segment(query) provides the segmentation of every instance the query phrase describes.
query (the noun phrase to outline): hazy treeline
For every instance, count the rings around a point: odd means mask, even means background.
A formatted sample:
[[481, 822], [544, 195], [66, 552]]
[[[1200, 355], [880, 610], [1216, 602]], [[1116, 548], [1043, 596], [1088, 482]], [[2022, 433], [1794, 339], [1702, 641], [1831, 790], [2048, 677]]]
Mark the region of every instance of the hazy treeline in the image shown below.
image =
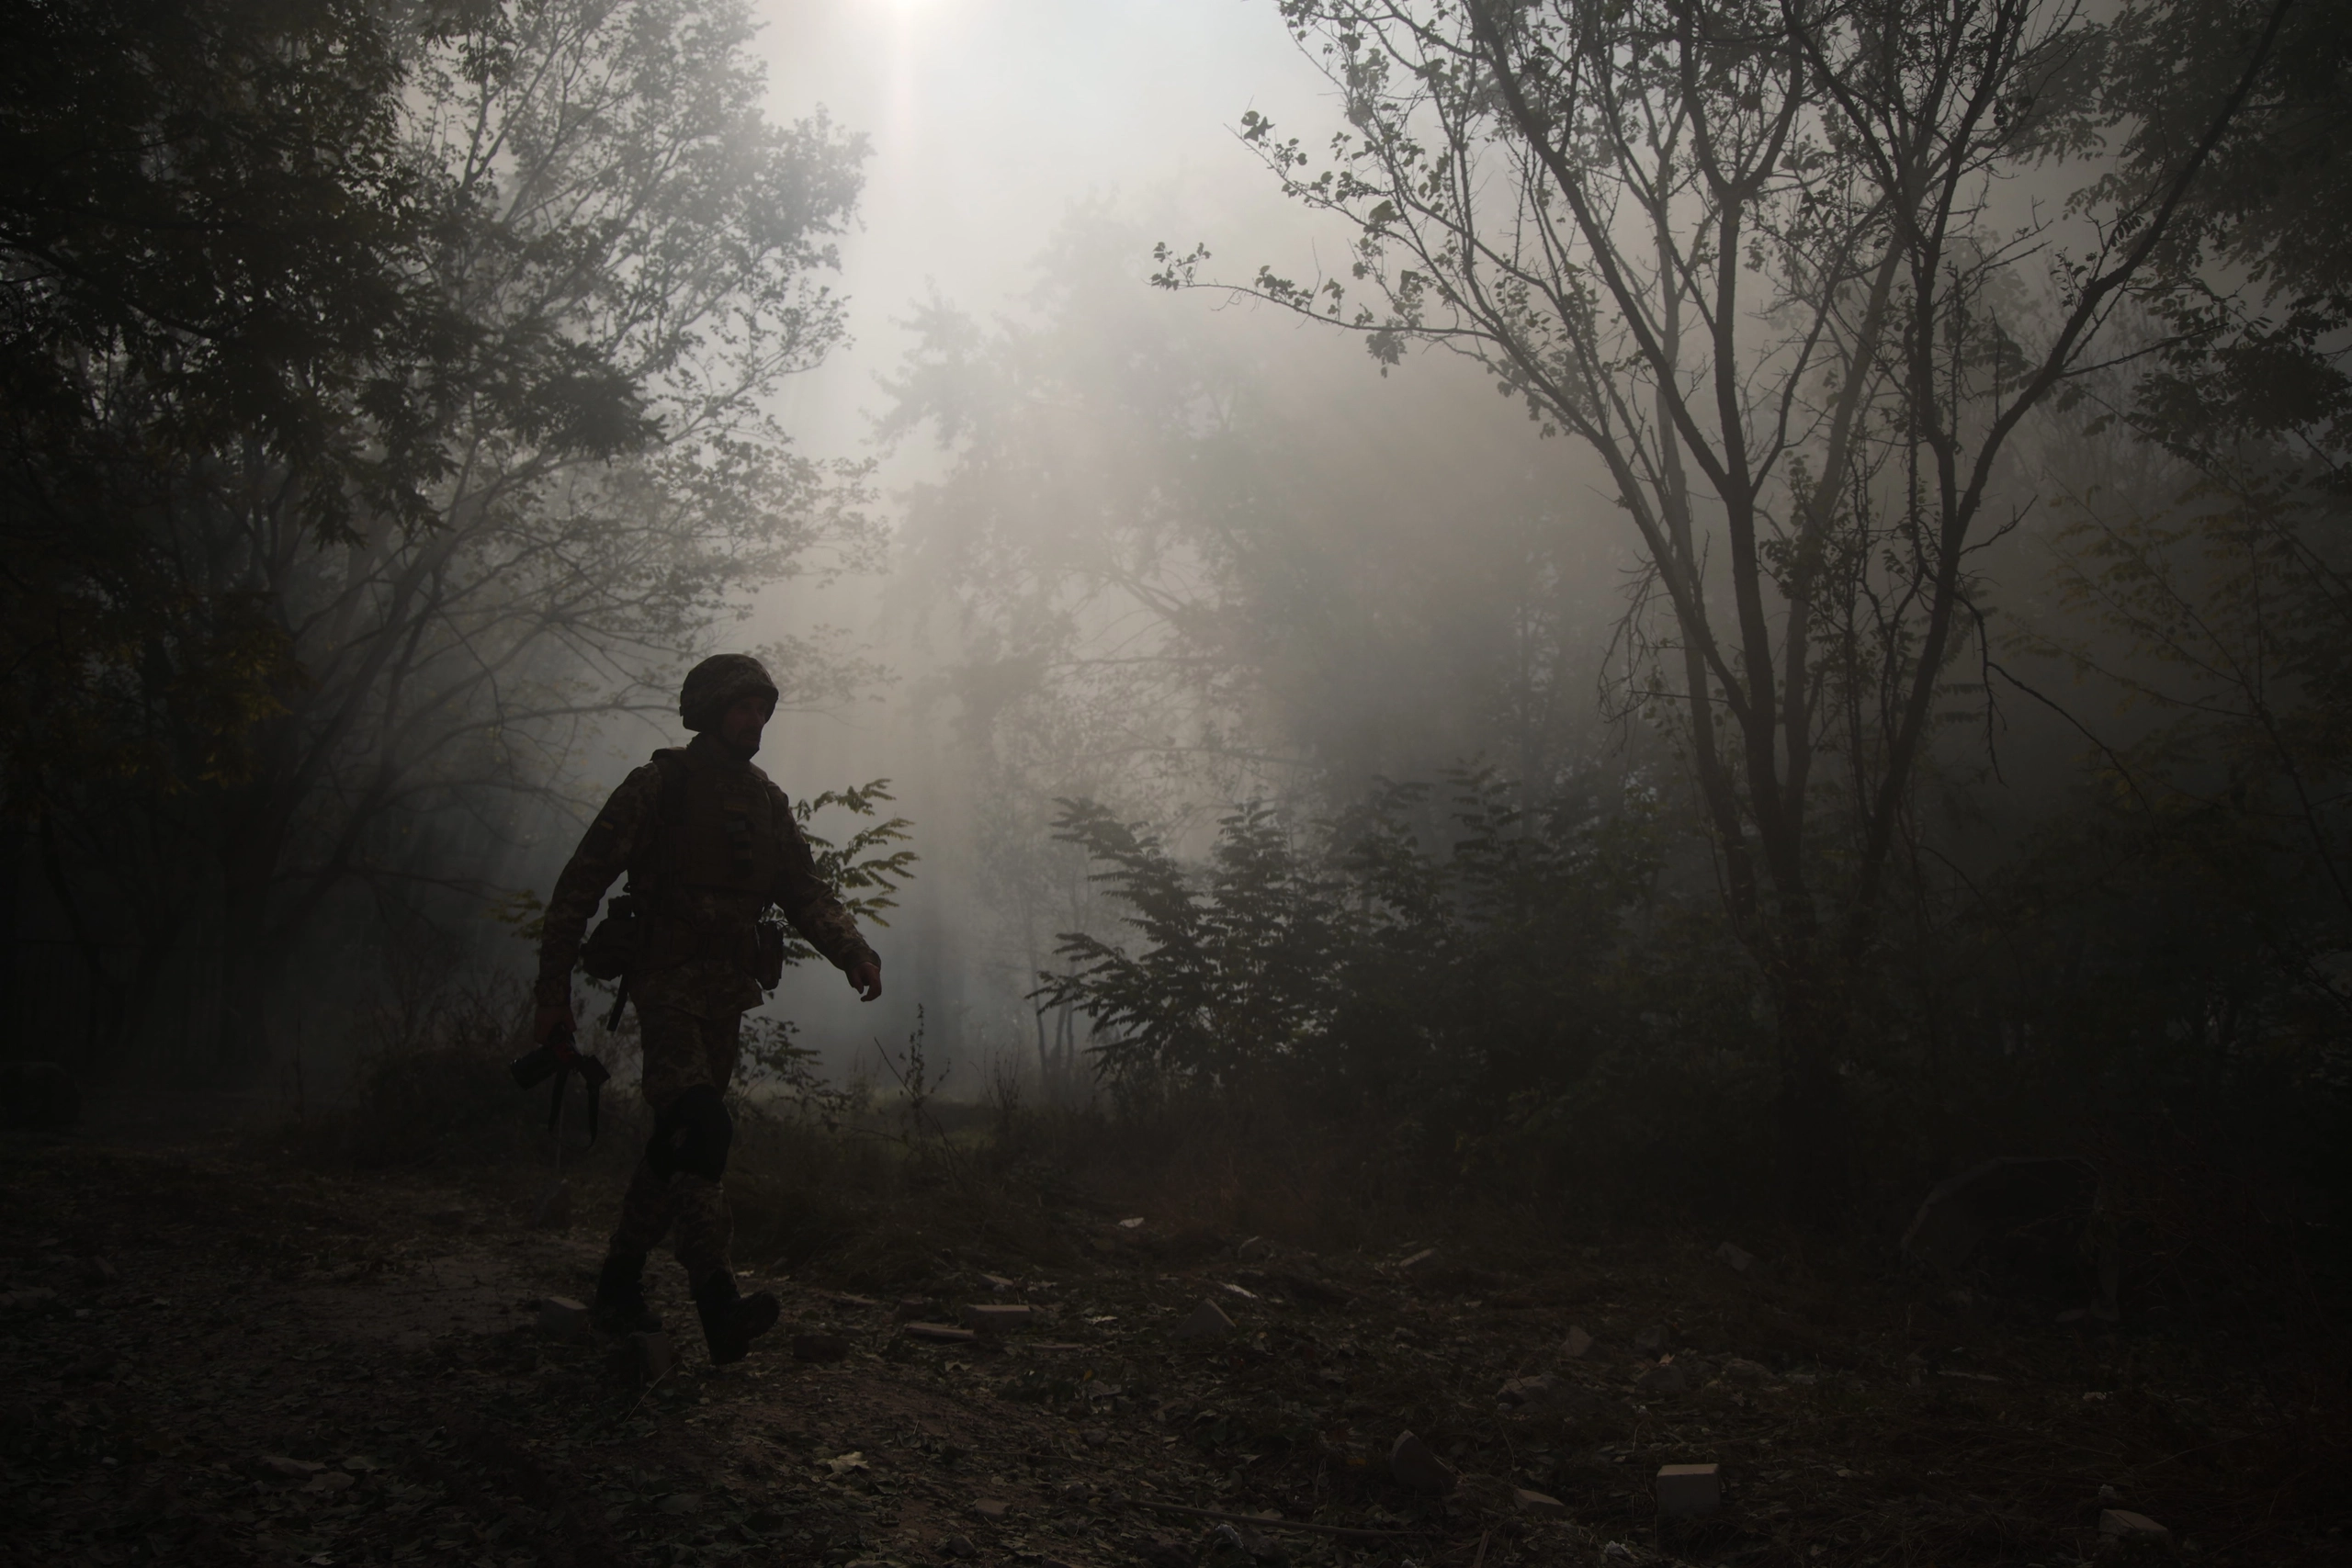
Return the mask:
[[[1825, 5], [1279, 2], [1332, 92], [1328, 123], [1239, 122], [1269, 186], [1351, 247], [1327, 274], [1178, 243], [1105, 200], [1037, 237], [1038, 288], [1001, 316], [932, 299], [884, 393], [876, 446], [925, 476], [885, 496], [871, 468], [802, 456], [771, 417], [779, 384], [845, 343], [831, 243], [853, 219], [863, 144], [823, 120], [770, 125], [738, 5], [163, 6], [12, 8], [0, 213], [8, 281], [0, 630], [13, 1048], [232, 1079], [278, 1060], [301, 995], [431, 993], [486, 907], [547, 876], [598, 728], [667, 710], [674, 674], [780, 578], [871, 565], [892, 644], [921, 879], [888, 955], [948, 1043], [1105, 1114], [1274, 1116], [1355, 1127], [1431, 1173], [1838, 1219], [1988, 1153], [2096, 1147], [2340, 1179], [2352, 912], [2345, 805], [2352, 615], [2345, 551], [2348, 7], [2188, 0], [2092, 14], [2044, 0]], [[841, 695], [864, 673], [812, 637], [771, 649], [796, 702]]]
[[[1033, 952], [1058, 931], [1038, 993], [1041, 1062], [1085, 1058], [1133, 1104], [1201, 1094], [1385, 1124], [1397, 1145], [1469, 1171], [1508, 1165], [1722, 1201], [1770, 1192], [1822, 1219], [1990, 1152], [2123, 1145], [2172, 1161], [2259, 1156], [2336, 1181], [2346, 1057], [2344, 423], [2344, 7], [2164, 5], [2098, 18], [2054, 5], [1363, 6], [1299, 0], [1282, 7], [1342, 111], [1328, 127], [1241, 122], [1282, 189], [1358, 236], [1348, 265], [1306, 279], [1161, 247], [1160, 284], [1258, 301], [1357, 335], [1398, 379], [1428, 373], [1419, 344], [1464, 355], [1593, 476], [1546, 516], [1487, 491], [1428, 507], [1426, 536], [1490, 574], [1479, 631], [1430, 615], [1451, 570], [1402, 592], [1362, 592], [1388, 496], [1358, 492], [1352, 539], [1317, 503], [1390, 468], [1306, 479], [1342, 438], [1258, 402], [1232, 360], [1048, 286], [1038, 314], [990, 334], [942, 314], [901, 390], [901, 423], [933, 422], [957, 460], [910, 515], [974, 654], [955, 671], [992, 788], [999, 889]], [[1595, 490], [1633, 566], [1629, 610], [1596, 638], [1592, 604]], [[1476, 771], [1435, 789], [1375, 783], [1378, 771], [1436, 783], [1426, 742], [1443, 734]], [[1431, 420], [1416, 457], [1457, 486], [1469, 475]], [[1581, 686], [1575, 718], [1531, 747], [1528, 714]], [[1391, 661], [1385, 637], [1418, 610], [1413, 660]], [[1199, 808], [1245, 803], [1204, 841]]]
[[[381, 958], [430, 989], [463, 953], [448, 933], [503, 889], [578, 745], [604, 719], [671, 705], [675, 673], [756, 587], [864, 550], [855, 473], [797, 457], [763, 409], [780, 378], [817, 363], [843, 334], [831, 247], [857, 197], [862, 143], [823, 121], [769, 125], [741, 4], [288, 5], [121, 3], [7, 6], [0, 228], [6, 278], [0, 597], [9, 1019], [25, 1048], [100, 1073], [130, 1055], [178, 1077], [236, 1082], [277, 1060], [288, 974], [354, 1009], [385, 980]], [[776, 663], [797, 696], [833, 678], [814, 650], [785, 649]]]

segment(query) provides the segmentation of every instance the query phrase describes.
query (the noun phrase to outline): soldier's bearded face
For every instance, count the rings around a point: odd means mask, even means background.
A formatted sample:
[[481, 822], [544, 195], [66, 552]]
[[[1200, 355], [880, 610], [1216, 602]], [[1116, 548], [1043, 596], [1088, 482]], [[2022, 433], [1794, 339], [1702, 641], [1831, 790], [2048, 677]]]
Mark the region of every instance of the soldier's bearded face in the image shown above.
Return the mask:
[[750, 695], [739, 699], [727, 709], [718, 729], [721, 739], [747, 760], [756, 754], [760, 747], [763, 728], [773, 711], [773, 705], [763, 696]]

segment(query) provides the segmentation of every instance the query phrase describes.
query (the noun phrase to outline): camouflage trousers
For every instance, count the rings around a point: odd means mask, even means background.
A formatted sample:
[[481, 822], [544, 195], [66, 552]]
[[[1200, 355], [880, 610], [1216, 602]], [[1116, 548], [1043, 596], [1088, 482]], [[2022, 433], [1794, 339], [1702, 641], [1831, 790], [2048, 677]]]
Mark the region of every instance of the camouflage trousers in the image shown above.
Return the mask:
[[[675, 1256], [694, 1283], [730, 1268], [731, 1221], [723, 1184], [694, 1172], [678, 1171], [665, 1178], [656, 1174], [641, 1153], [622, 1202], [619, 1223], [610, 1241], [611, 1255], [640, 1261], [669, 1235]], [[641, 1093], [659, 1115], [685, 1089], [705, 1084], [724, 1090], [731, 1080], [739, 1055], [741, 1014], [701, 1017], [673, 1008], [640, 1005], [639, 1011], [644, 1062]]]

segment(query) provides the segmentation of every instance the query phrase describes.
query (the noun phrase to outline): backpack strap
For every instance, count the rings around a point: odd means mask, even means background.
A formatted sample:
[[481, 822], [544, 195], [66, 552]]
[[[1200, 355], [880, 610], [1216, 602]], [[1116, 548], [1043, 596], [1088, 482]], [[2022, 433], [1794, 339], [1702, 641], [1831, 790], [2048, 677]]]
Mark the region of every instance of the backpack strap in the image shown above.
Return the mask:
[[652, 752], [651, 761], [661, 775], [654, 839], [642, 869], [631, 868], [631, 893], [642, 896], [642, 917], [647, 921], [649, 942], [651, 925], [666, 913], [671, 879], [665, 863], [681, 852], [681, 837], [686, 821], [689, 764], [682, 749], [662, 749]]
[[667, 748], [655, 750], [651, 760], [662, 774], [659, 817], [665, 827], [675, 829], [683, 825], [685, 816], [688, 764], [683, 750]]

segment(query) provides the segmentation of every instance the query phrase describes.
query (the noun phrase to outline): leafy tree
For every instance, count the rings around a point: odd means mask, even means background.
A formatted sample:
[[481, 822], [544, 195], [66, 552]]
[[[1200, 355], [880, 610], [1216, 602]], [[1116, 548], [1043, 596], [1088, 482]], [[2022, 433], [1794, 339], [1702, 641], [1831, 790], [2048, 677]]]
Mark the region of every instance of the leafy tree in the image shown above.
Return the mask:
[[[216, 945], [218, 1018], [196, 1055], [233, 1075], [269, 1058], [267, 1011], [288, 964], [355, 888], [395, 908], [437, 887], [480, 896], [599, 716], [668, 706], [674, 670], [764, 581], [863, 549], [854, 472], [800, 458], [764, 409], [781, 378], [815, 363], [842, 337], [841, 302], [823, 280], [856, 192], [861, 145], [823, 121], [767, 125], [742, 5], [517, 3], [451, 11], [302, 13], [225, 2], [198, 24], [253, 46], [214, 54], [218, 87], [164, 60], [176, 33], [136, 6], [108, 13], [110, 29], [59, 35], [94, 93], [113, 79], [158, 82], [150, 117], [191, 128], [193, 188], [173, 158], [118, 160], [203, 219], [227, 206], [218, 246], [224, 273], [318, 254], [359, 259], [293, 281], [328, 297], [322, 347], [273, 336], [268, 311], [220, 310], [266, 387], [250, 396], [173, 401], [187, 383], [220, 397], [204, 324], [174, 309], [165, 263], [121, 278], [139, 287], [92, 344], [51, 338], [71, 418], [127, 445], [107, 471], [152, 485], [135, 507], [62, 479], [56, 439], [28, 429], [17, 471], [52, 536], [85, 539], [85, 512], [124, 520], [96, 556], [67, 559], [39, 588], [63, 624], [85, 603], [142, 630], [105, 667], [118, 697], [80, 734], [10, 759], [49, 786], [43, 808], [60, 896], [146, 918], [144, 977], [200, 913]], [[167, 617], [184, 604], [242, 664], [220, 703], [190, 702], [209, 685]], [[845, 673], [810, 644], [776, 650], [795, 698], [821, 698]], [[64, 321], [111, 281], [60, 263], [41, 299]], [[259, 147], [317, 176], [297, 192], [266, 159], [198, 158], [215, 144]], [[137, 742], [174, 763], [85, 767], [83, 752]], [[24, 117], [26, 135], [63, 135], [54, 103]], [[258, 126], [215, 115], [206, 93], [254, 110]], [[284, 382], [305, 399], [281, 418], [266, 394]], [[314, 213], [344, 223], [311, 235]]]
[[1529, 812], [1509, 782], [1484, 769], [1452, 777], [1436, 823], [1425, 785], [1385, 785], [1355, 807], [1302, 830], [1261, 803], [1227, 815], [1204, 864], [1187, 866], [1155, 835], [1090, 802], [1064, 801], [1058, 830], [1084, 852], [1121, 930], [1065, 932], [1039, 995], [1088, 1019], [1097, 1070], [1129, 1094], [1175, 1088], [1275, 1089], [1328, 1114], [1366, 1111], [1420, 1130], [1424, 1154], [1494, 1131], [1515, 1099], [1545, 1103], [1582, 1082], [1641, 1033], [1643, 986], [1634, 980], [1629, 916], [1652, 900], [1658, 843], [1639, 801], [1612, 806], [1587, 788]]
[[1039, 284], [1017, 311], [984, 323], [934, 300], [915, 316], [921, 341], [895, 382], [886, 436], [935, 438], [946, 455], [938, 479], [909, 491], [899, 592], [944, 668], [927, 694], [953, 721], [959, 769], [973, 786], [972, 881], [999, 915], [982, 961], [1005, 976], [1006, 1025], [1035, 1033], [1040, 1061], [1057, 1084], [1076, 1062], [1077, 1021], [1067, 1008], [1018, 1010], [1059, 930], [1089, 929], [1105, 916], [1080, 857], [1054, 839], [1054, 799], [1084, 797], [1161, 823], [1176, 840], [1207, 825], [1201, 803], [1261, 794], [1297, 805], [1327, 788], [1351, 797], [1367, 773], [1419, 772], [1463, 755], [1494, 755], [1534, 794], [1578, 763], [1598, 728], [1582, 700], [1614, 604], [1613, 555], [1517, 449], [1516, 423], [1448, 386], [1403, 388], [1358, 382], [1340, 346], [1136, 289], [1148, 247], [1116, 212], [1080, 208], [1038, 258]]
[[[2352, 321], [2352, 19], [2341, 6], [2302, 5], [2285, 12], [2275, 49], [2256, 63], [2243, 107], [2214, 143], [2207, 174], [2190, 186], [2138, 292], [2161, 331], [2154, 367], [2118, 406], [2135, 430], [2209, 472], [2256, 444], [2268, 464], [2341, 492], [2352, 428], [2352, 375], [2347, 372], [2345, 330]], [[2217, 96], [2241, 70], [2259, 15], [2240, 5], [2201, 2], [2132, 8], [2118, 17], [2101, 72], [2096, 115], [2133, 127], [2099, 193], [2111, 199], [2144, 201], [2206, 130], [2194, 106]]]
[[[2064, 524], [2049, 540], [2061, 610], [2019, 629], [2017, 648], [2069, 665], [2083, 688], [2115, 699], [2114, 716], [2077, 705], [2098, 784], [2086, 812], [2052, 830], [2036, 861], [2096, 864], [2093, 884], [2130, 910], [2108, 914], [2109, 928], [2141, 931], [2157, 963], [2100, 994], [2119, 1018], [2159, 1011], [2141, 1032], [2212, 1065], [2272, 1061], [2310, 1091], [2342, 1083], [2345, 1026], [2352, 1011], [2352, 825], [2345, 808], [2352, 768], [2352, 564], [2344, 551], [2352, 241], [2339, 197], [2352, 85], [2352, 31], [2340, 6], [2290, 12], [2239, 114], [2214, 147], [2211, 175], [2192, 186], [2140, 292], [2148, 310], [2148, 344], [2132, 365], [2086, 387], [2057, 474]], [[2137, 123], [2106, 185], [2118, 192], [2144, 190], [2195, 131], [2181, 106], [2183, 81], [2209, 90], [2243, 51], [2248, 17], [2228, 6], [2191, 5], [2126, 14], [2112, 36], [2098, 107]], [[2088, 461], [2088, 448], [2132, 436], [2130, 457]]]
[[1064, 933], [1057, 950], [1070, 970], [1043, 978], [1046, 1001], [1076, 1006], [1094, 1024], [1099, 1069], [1130, 1087], [1163, 1077], [1231, 1089], [1279, 1066], [1326, 1024], [1338, 999], [1330, 969], [1343, 923], [1332, 886], [1317, 875], [1272, 810], [1260, 803], [1245, 807], [1222, 819], [1205, 878], [1197, 885], [1156, 836], [1118, 821], [1096, 803], [1065, 801], [1057, 831], [1106, 868], [1095, 874], [1147, 945], [1139, 955], [1086, 932]]
[[[1784, 1163], [1795, 1207], [1823, 1220], [1846, 1205], [1851, 1019], [1874, 954], [1894, 853], [1960, 658], [1985, 607], [1972, 557], [2000, 530], [2004, 454], [2022, 422], [2085, 369], [2268, 60], [2290, 2], [2282, 0], [2234, 47], [2216, 89], [2183, 102], [2195, 133], [2146, 180], [2093, 202], [2089, 228], [2071, 236], [2039, 220], [2019, 238], [1996, 202], [2003, 185], [2081, 143], [2099, 30], [2078, 8], [2035, 0], [1866, 0], [1793, 6], [1666, 0], [1611, 6], [1284, 0], [1281, 11], [1340, 95], [1347, 123], [1320, 155], [1252, 112], [1242, 129], [1291, 196], [1351, 224], [1360, 238], [1346, 276], [1297, 280], [1261, 269], [1252, 293], [1361, 333], [1385, 365], [1419, 340], [1471, 355], [1549, 431], [1575, 436], [1600, 460], [1642, 545], [1651, 586], [1630, 699], [1678, 726], [1709, 822], [1726, 908], [1775, 1002]], [[2020, 269], [2072, 239], [2046, 310]], [[1163, 285], [1191, 284], [1203, 257], [1163, 254]]]
[[416, 496], [401, 480], [422, 455], [386, 441], [359, 401], [404, 367], [439, 319], [401, 265], [426, 221], [416, 176], [401, 153], [395, 96], [402, 74], [394, 40], [369, 7], [103, 2], [90, 6], [9, 5], [0, 105], [0, 243], [7, 281], [0, 351], [0, 528], [8, 565], [0, 581], [7, 804], [20, 816], [40, 809], [47, 771], [140, 777], [170, 790], [236, 770], [249, 722], [275, 706], [288, 653], [251, 593], [187, 582], [157, 545], [152, 525], [164, 511], [233, 505], [247, 459], [266, 454], [284, 467], [283, 506], [314, 529], [341, 525], [357, 494], [413, 515]]

